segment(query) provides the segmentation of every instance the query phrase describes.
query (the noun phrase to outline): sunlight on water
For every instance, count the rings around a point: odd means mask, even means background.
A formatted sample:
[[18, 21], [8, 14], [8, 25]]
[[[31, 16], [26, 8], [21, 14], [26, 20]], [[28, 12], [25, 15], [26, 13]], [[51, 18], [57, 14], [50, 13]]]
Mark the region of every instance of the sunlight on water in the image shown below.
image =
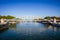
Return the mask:
[[11, 40], [17, 40], [15, 39], [22, 40], [55, 40], [60, 39], [59, 36], [60, 38], [59, 34], [60, 36], [60, 28], [58, 27], [54, 27], [50, 25], [40, 23], [34, 22], [30, 22], [24, 21], [26, 22], [22, 22], [15, 24], [8, 25], [10, 26], [6, 29], [3, 30], [5, 31], [0, 32], [0, 39], [3, 40], [8, 40], [6, 39]]

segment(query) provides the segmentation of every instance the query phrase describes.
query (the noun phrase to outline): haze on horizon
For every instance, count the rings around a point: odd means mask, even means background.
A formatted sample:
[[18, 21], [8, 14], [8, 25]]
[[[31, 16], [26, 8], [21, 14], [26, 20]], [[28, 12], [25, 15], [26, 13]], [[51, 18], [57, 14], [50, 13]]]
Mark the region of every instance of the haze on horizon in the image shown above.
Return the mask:
[[35, 17], [42, 17], [42, 18], [46, 16], [60, 16], [60, 1], [58, 0], [0, 0], [0, 15], [11, 15], [17, 17], [25, 17], [29, 18], [30, 16], [30, 18], [34, 16]]

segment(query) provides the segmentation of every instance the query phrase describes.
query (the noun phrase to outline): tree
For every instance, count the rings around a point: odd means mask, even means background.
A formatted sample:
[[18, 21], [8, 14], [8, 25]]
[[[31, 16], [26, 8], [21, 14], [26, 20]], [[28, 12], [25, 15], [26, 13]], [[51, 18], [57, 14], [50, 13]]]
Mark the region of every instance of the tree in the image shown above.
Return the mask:
[[5, 16], [1, 16], [0, 14], [0, 20], [1, 18], [6, 19], [12, 19], [16, 17], [13, 16], [9, 16], [11, 15]]
[[0, 14], [0, 18], [1, 20], [1, 16]]
[[46, 16], [44, 19], [50, 20], [50, 16]]
[[8, 15], [6, 18], [7, 19], [12, 19], [16, 17]]

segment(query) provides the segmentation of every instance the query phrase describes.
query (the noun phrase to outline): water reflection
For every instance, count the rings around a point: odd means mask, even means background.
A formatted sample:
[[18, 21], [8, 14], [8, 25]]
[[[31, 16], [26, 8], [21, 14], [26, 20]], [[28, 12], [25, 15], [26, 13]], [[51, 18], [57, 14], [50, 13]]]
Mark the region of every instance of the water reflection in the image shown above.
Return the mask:
[[0, 33], [4, 32], [9, 29], [7, 28], [0, 28]]
[[8, 30], [9, 26], [8, 28], [8, 25], [3, 25], [5, 26], [0, 26], [0, 33], [5, 31]]
[[45, 28], [49, 29], [55, 32], [60, 30], [60, 27], [53, 26], [48, 24], [44, 24]]
[[7, 30], [5, 29], [3, 30], [6, 30], [1, 33], [0, 34], [0, 39], [3, 40], [56, 40], [60, 39], [59, 36], [60, 38], [60, 27], [55, 27], [51, 25], [47, 24], [38, 23], [34, 22], [24, 22], [16, 24], [11, 24], [9, 25]]
[[9, 29], [14, 30], [16, 30], [16, 24], [10, 24], [9, 27]]

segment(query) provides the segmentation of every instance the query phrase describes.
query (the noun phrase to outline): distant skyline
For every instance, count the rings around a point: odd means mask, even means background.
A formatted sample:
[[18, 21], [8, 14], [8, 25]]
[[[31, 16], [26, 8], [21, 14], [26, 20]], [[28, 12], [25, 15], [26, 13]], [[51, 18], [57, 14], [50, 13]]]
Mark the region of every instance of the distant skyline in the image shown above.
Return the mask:
[[60, 16], [60, 1], [58, 0], [0, 0], [0, 15], [11, 15], [17, 17], [29, 17], [27, 18], [35, 16], [38, 17], [42, 17], [42, 18], [46, 16]]

